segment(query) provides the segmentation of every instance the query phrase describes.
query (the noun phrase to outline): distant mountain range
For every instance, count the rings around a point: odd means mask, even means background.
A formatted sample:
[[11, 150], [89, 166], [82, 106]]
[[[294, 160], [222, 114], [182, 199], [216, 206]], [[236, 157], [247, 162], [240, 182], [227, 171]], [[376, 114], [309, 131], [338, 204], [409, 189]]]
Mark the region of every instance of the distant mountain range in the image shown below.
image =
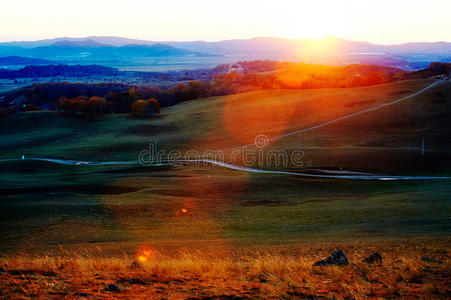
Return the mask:
[[[290, 53], [294, 51], [300, 51], [314, 48], [323, 52], [324, 49], [319, 49], [321, 43], [339, 53], [382, 53], [397, 54], [401, 53], [420, 54], [451, 54], [451, 42], [428, 42], [408, 43], [393, 45], [380, 45], [367, 42], [362, 42], [350, 41], [334, 37], [327, 37], [321, 40], [313, 39], [289, 39], [266, 37], [258, 37], [250, 39], [239, 39], [227, 40], [216, 42], [195, 41], [181, 42], [170, 41], [164, 42], [159, 42], [110, 36], [108, 37], [101, 37], [92, 36], [81, 38], [70, 38], [66, 37], [33, 41], [21, 41], [0, 43], [0, 47], [9, 47], [32, 48], [47, 46], [56, 47], [82, 47], [87, 48], [118, 47], [136, 45], [163, 45], [175, 47], [190, 51], [213, 55], [234, 55], [232, 54], [248, 55], [250, 51], [261, 53]], [[183, 52], [177, 52], [178, 55]]]
[[61, 38], [32, 41], [21, 41], [0, 43], [0, 56], [16, 56], [63, 61], [91, 62], [118, 61], [126, 62], [134, 59], [147, 58], [180, 57], [234, 57], [238, 60], [267, 59], [280, 60], [295, 60], [316, 63], [379, 63], [401, 67], [405, 66], [415, 68], [415, 63], [419, 62], [423, 64], [432, 60], [451, 61], [451, 42], [417, 43], [410, 43], [395, 45], [379, 45], [366, 42], [349, 41], [333, 37], [328, 37], [321, 40], [313, 39], [288, 39], [265, 37], [259, 37], [251, 39], [238, 39], [215, 42], [196, 41], [184, 42], [158, 42], [117, 37], [99, 37], [93, 36], [84, 38]]
[[160, 43], [144, 44], [128, 44], [121, 46], [112, 45], [99, 43], [98, 41], [90, 39], [56, 39], [53, 44], [41, 41], [31, 42], [0, 43], [0, 56], [19, 56], [45, 59], [68, 60], [81, 59], [101, 61], [110, 60], [120, 60], [144, 57], [181, 57], [185, 56], [206, 57], [215, 56], [212, 54], [208, 54], [174, 47]]

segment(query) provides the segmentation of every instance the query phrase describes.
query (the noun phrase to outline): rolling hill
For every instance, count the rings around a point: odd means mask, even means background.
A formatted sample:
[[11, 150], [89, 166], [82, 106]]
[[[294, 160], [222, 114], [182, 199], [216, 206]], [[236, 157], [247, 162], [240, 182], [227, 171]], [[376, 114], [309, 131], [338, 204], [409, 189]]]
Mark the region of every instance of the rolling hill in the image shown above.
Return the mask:
[[[141, 149], [153, 139], [160, 135], [159, 144], [162, 149], [170, 150], [177, 149], [185, 151], [192, 149], [199, 151], [227, 149], [253, 143], [256, 136], [262, 134], [271, 137], [309, 127], [349, 114], [401, 98], [417, 91], [431, 83], [430, 78], [390, 83], [361, 88], [302, 90], [282, 90], [262, 91], [190, 101], [164, 109], [162, 118], [154, 120], [132, 120], [123, 115], [107, 117], [102, 121], [90, 121], [85, 125], [96, 126], [89, 130], [83, 127], [85, 120], [63, 116], [49, 112], [12, 115], [2, 119], [0, 124], [2, 139], [0, 146], [5, 157], [20, 157], [22, 148], [13, 146], [18, 142], [23, 146], [16, 133], [32, 127], [32, 122], [43, 123], [34, 130], [28, 129], [28, 151], [35, 156], [50, 156], [82, 160], [133, 160]], [[305, 134], [302, 138], [305, 152], [305, 166], [325, 168], [343, 168], [392, 174], [437, 173], [447, 173], [450, 159], [451, 145], [445, 137], [451, 135], [447, 126], [449, 100], [451, 84], [443, 80], [439, 85], [408, 101], [377, 111], [346, 120]], [[268, 149], [283, 149], [289, 151], [297, 148], [298, 140], [295, 136], [274, 141]], [[426, 156], [421, 158], [419, 153], [423, 137], [426, 141]], [[17, 124], [13, 129], [7, 124]], [[52, 140], [49, 148], [45, 142]], [[68, 138], [59, 139], [60, 134]]]
[[[144, 241], [164, 249], [190, 246], [195, 249], [264, 245], [316, 242], [389, 240], [393, 239], [446, 236], [449, 231], [449, 180], [420, 181], [377, 181], [305, 178], [296, 176], [249, 173], [200, 164], [151, 167], [133, 165], [89, 166], [85, 165], [67, 166], [40, 161], [1, 161], [0, 176], [0, 249], [11, 252], [22, 250], [42, 252], [63, 246], [67, 249], [102, 247], [105, 251], [133, 253]], [[55, 112], [33, 112], [10, 115], [0, 119], [0, 158], [41, 157], [53, 157], [87, 161], [136, 160], [140, 151], [147, 151], [155, 140], [160, 150], [199, 151], [225, 149], [253, 142], [256, 135], [264, 134], [270, 137], [319, 124], [341, 116], [395, 100], [420, 90], [434, 81], [429, 79], [398, 82], [361, 88], [306, 90], [267, 90], [220, 97], [200, 99], [165, 108], [161, 116], [149, 119], [135, 119], [126, 114], [97, 117], [70, 116]], [[304, 166], [260, 164], [256, 161], [255, 167], [269, 169], [273, 168], [307, 172], [321, 169], [330, 172], [356, 171], [387, 174], [421, 174], [450, 175], [451, 153], [449, 120], [451, 83], [443, 81], [424, 93], [408, 100], [314, 130], [301, 136]], [[263, 151], [299, 149], [298, 136], [271, 142]], [[425, 139], [425, 155], [421, 157], [421, 141]]]

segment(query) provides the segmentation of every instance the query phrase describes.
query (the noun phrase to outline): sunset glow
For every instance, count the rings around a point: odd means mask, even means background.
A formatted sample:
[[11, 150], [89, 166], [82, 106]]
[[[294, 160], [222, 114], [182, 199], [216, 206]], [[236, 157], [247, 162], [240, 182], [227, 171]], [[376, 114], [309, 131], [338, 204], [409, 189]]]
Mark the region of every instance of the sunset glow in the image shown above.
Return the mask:
[[237, 299], [446, 299], [450, 297], [451, 161], [451, 85], [451, 0], [275, 0], [176, 0], [160, 1], [138, 0], [4, 0], [0, 8], [0, 299]]
[[119, 36], [160, 41], [173, 40], [205, 40], [212, 41], [235, 38], [251, 38], [257, 36], [274, 36], [288, 38], [320, 38], [330, 35], [353, 40], [363, 40], [379, 43], [399, 43], [409, 41], [430, 41], [449, 40], [451, 2], [447, 0], [434, 0], [426, 2], [421, 0], [343, 1], [324, 0], [320, 1], [292, 1], [284, 0], [272, 2], [230, 0], [213, 2], [204, 0], [186, 1], [149, 1], [133, 0], [125, 2], [119, 1], [87, 1], [19, 0], [2, 2], [0, 14], [1, 41], [18, 40], [30, 40], [63, 36], [81, 37], [94, 35]]

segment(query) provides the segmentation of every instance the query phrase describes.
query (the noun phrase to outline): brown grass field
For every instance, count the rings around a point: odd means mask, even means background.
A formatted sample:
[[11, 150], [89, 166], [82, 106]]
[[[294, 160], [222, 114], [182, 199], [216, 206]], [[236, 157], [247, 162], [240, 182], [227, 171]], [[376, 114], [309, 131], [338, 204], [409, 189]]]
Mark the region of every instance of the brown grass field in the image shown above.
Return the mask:
[[[185, 248], [172, 253], [164, 249], [142, 248], [137, 254], [144, 262], [136, 263], [138, 257], [125, 254], [113, 257], [103, 254], [101, 248], [91, 253], [81, 251], [76, 254], [65, 253], [60, 256], [51, 255], [3, 257], [0, 261], [0, 296], [5, 299], [53, 298], [70, 299], [76, 298], [101, 299], [295, 299], [347, 298], [352, 299], [370, 298], [375, 299], [398, 298], [447, 299], [451, 292], [451, 265], [449, 239], [435, 240], [364, 243], [340, 243], [291, 245], [256, 248], [252, 246], [230, 249], [220, 248], [207, 251]], [[338, 248], [343, 249], [351, 263], [346, 266], [311, 266], [316, 261]], [[369, 264], [361, 262], [363, 258], [377, 251], [384, 257], [382, 263]], [[113, 291], [107, 289], [108, 284], [114, 284], [121, 290]], [[426, 254], [433, 261], [425, 262], [420, 259]]]
[[[247, 173], [208, 165], [151, 167], [137, 166], [60, 166], [48, 162], [26, 161], [0, 162], [0, 299], [71, 299], [76, 298], [103, 299], [324, 299], [400, 298], [447, 299], [451, 298], [450, 180], [417, 181], [372, 181], [307, 178], [292, 176]], [[54, 112], [21, 113], [0, 119], [0, 158], [17, 158], [21, 155], [97, 161], [137, 159], [138, 153], [156, 139], [161, 150], [222, 149], [253, 142], [258, 133], [269, 137], [304, 128], [408, 95], [430, 84], [433, 80], [411, 80], [361, 88], [305, 90], [272, 90], [195, 100], [164, 109], [160, 117], [141, 120], [125, 115], [114, 115], [95, 118], [69, 116]], [[321, 128], [302, 136], [305, 167], [285, 166], [288, 170], [304, 172], [314, 169], [341, 169], [386, 174], [451, 176], [451, 128], [449, 124], [451, 85], [448, 81], [408, 101]], [[345, 266], [314, 267], [313, 263], [338, 249], [342, 249], [351, 263]], [[290, 151], [298, 147], [295, 137], [274, 141], [267, 148]], [[361, 259], [379, 251], [383, 258], [382, 263], [366, 264]], [[419, 155], [422, 137], [426, 142], [424, 158]], [[110, 284], [118, 285], [119, 291], [105, 289]], [[269, 165], [255, 165], [261, 168], [281, 168]]]

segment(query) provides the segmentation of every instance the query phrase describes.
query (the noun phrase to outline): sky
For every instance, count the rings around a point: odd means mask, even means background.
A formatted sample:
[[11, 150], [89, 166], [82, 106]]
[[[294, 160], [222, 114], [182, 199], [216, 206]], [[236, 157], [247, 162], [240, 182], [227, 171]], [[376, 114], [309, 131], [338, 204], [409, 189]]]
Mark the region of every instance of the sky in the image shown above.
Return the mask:
[[406, 42], [433, 41], [451, 41], [451, 0], [308, 0], [271, 0], [185, 0], [181, 1], [171, 0], [57, 0], [0, 0], [0, 41], [31, 40], [60, 37], [117, 36], [158, 41], [178, 41], [199, 40], [214, 41], [237, 38], [251, 38], [256, 36], [291, 38], [321, 38], [328, 35], [356, 41], [368, 41], [381, 44], [394, 44]]

